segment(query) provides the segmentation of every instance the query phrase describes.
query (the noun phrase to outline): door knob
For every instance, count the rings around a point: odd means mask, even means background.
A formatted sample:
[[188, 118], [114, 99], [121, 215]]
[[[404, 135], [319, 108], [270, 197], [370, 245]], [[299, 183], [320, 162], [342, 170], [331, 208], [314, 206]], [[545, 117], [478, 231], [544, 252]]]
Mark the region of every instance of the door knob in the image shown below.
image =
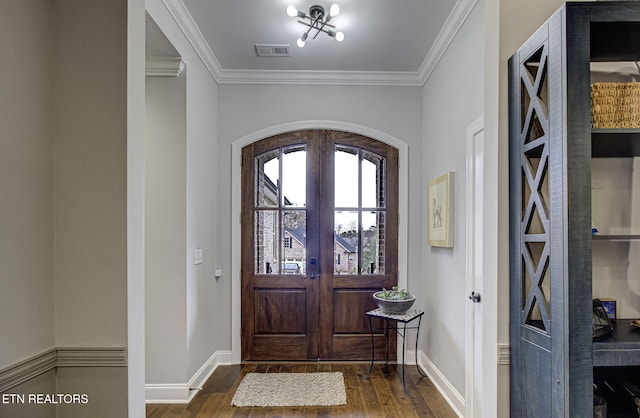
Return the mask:
[[479, 303], [481, 300], [481, 295], [478, 293], [474, 292], [473, 291], [469, 297], [469, 299], [474, 303]]
[[310, 266], [313, 266], [313, 269], [310, 268], [309, 270], [317, 270], [315, 271], [309, 271], [307, 277], [311, 279], [314, 279], [319, 276], [317, 264], [317, 259], [315, 258], [310, 258], [309, 261]]

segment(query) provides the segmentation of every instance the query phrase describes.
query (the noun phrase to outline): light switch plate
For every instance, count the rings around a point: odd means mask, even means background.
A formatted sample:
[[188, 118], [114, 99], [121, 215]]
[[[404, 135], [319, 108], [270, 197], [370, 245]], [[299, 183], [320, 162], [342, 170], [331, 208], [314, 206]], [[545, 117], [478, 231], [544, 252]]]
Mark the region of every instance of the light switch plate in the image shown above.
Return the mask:
[[202, 264], [203, 262], [203, 251], [202, 249], [198, 249], [194, 251], [194, 263], [195, 265]]

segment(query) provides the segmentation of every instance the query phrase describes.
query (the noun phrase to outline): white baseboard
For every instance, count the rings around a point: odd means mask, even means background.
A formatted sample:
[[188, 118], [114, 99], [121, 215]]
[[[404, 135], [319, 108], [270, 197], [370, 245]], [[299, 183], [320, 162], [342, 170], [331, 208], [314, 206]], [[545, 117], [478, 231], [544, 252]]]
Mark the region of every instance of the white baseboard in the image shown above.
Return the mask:
[[[231, 358], [231, 351], [221, 350], [215, 352], [202, 366], [189, 381], [189, 388], [196, 391], [201, 389], [211, 375], [219, 365], [227, 365], [232, 364], [230, 360]], [[191, 396], [192, 397], [195, 395], [195, 391]]]
[[[145, 384], [145, 403], [170, 404], [184, 404], [189, 403], [192, 397], [190, 394], [189, 385], [187, 384], [180, 384], [177, 383], [173, 384]], [[194, 390], [194, 397], [196, 392], [198, 391]]]
[[222, 351], [216, 351], [201, 367], [192, 377], [187, 383], [163, 384], [145, 384], [145, 403], [166, 403], [187, 404], [192, 400], [218, 366], [221, 365], [231, 364], [231, 351], [224, 350]]
[[465, 399], [453, 386], [439, 370], [420, 349], [418, 352], [418, 364], [427, 375], [458, 416], [463, 418], [465, 409]]

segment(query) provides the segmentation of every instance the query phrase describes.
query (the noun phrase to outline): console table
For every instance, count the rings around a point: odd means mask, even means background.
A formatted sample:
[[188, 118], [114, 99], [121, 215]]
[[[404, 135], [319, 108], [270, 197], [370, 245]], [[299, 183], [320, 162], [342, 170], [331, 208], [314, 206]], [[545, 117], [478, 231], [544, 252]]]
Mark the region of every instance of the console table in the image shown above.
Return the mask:
[[[395, 331], [402, 339], [402, 381], [405, 394], [408, 394], [405, 381], [405, 351], [407, 330], [416, 329], [416, 335], [415, 351], [416, 355], [416, 368], [420, 376], [427, 377], [419, 367], [417, 359], [417, 352], [419, 332], [422, 317], [425, 313], [421, 310], [410, 310], [404, 313], [399, 314], [389, 313], [385, 312], [378, 308], [370, 311], [366, 313], [369, 321], [371, 337], [371, 345], [372, 349], [370, 369], [366, 376], [364, 376], [360, 379], [367, 380], [370, 376], [373, 369], [375, 354], [374, 330], [386, 330], [385, 333], [387, 342], [386, 347], [386, 364], [388, 364], [389, 355], [388, 350], [388, 342], [390, 330]], [[381, 318], [384, 322], [384, 326], [380, 328], [373, 328], [372, 318]], [[417, 319], [418, 321], [417, 326], [408, 326], [408, 324]]]

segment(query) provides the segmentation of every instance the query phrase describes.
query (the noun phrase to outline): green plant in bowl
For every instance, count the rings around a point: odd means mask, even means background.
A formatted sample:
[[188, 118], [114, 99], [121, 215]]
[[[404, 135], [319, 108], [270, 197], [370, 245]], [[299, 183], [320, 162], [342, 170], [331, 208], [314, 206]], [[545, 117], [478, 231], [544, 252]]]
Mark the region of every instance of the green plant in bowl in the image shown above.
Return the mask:
[[415, 296], [404, 289], [399, 290], [397, 286], [394, 286], [390, 291], [384, 288], [380, 291], [375, 292], [373, 295], [374, 301], [381, 310], [387, 313], [404, 313], [415, 303]]

